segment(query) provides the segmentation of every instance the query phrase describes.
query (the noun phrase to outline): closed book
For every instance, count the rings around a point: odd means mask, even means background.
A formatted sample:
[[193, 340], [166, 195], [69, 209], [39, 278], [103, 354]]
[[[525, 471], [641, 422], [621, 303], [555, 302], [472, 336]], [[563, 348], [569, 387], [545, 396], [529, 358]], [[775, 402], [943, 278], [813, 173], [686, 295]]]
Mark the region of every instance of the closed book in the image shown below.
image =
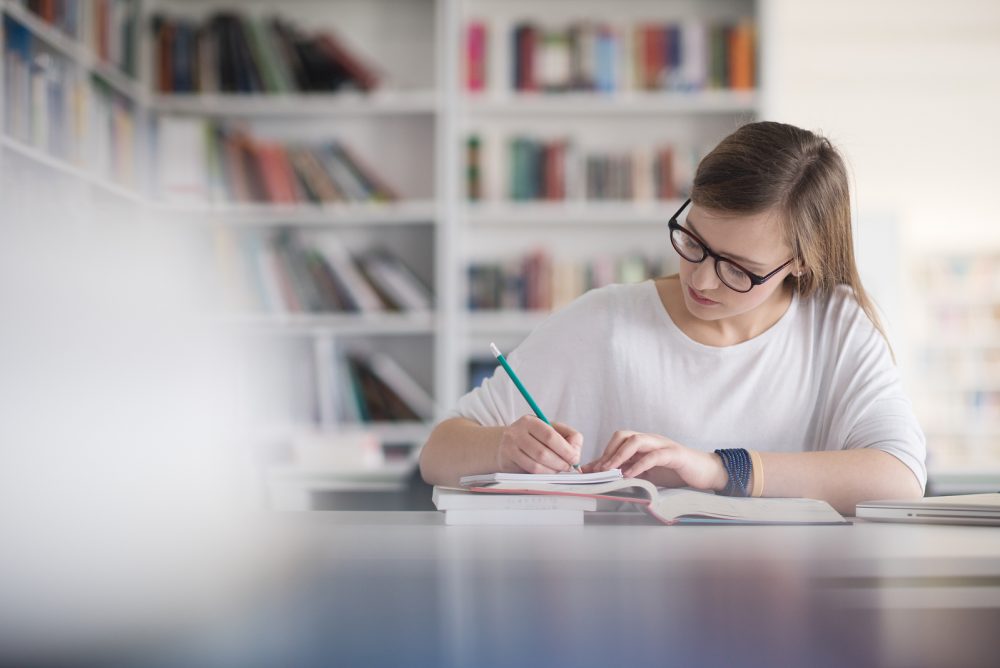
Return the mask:
[[582, 525], [584, 518], [584, 511], [580, 510], [555, 509], [550, 510], [451, 510], [445, 511], [445, 525], [473, 525], [506, 526], [541, 525], [547, 526], [566, 525]]
[[403, 262], [400, 258], [384, 250], [375, 250], [364, 254], [359, 260], [360, 268], [369, 281], [384, 297], [401, 310], [416, 311], [425, 311], [430, 309], [432, 300], [430, 290]]
[[342, 69], [356, 86], [365, 92], [370, 91], [377, 86], [379, 77], [372, 67], [364, 63], [354, 54], [344, 46], [340, 39], [328, 32], [317, 36], [317, 43], [322, 52]]
[[466, 489], [436, 486], [432, 489], [432, 501], [437, 509], [442, 511], [467, 510], [564, 510], [593, 511], [597, 510], [597, 500], [592, 498], [566, 496], [527, 494], [523, 495], [511, 494], [485, 494], [470, 492]]
[[367, 361], [373, 373], [422, 419], [428, 420], [434, 417], [435, 406], [433, 397], [402, 368], [397, 361], [385, 353], [374, 353], [368, 357]]
[[468, 24], [466, 38], [466, 67], [467, 89], [474, 92], [481, 91], [485, 88], [486, 76], [486, 25], [482, 22], [476, 21]]
[[372, 287], [357, 268], [349, 252], [337, 239], [330, 235], [317, 235], [314, 245], [321, 254], [336, 277], [338, 284], [342, 286], [349, 296], [350, 301], [358, 307], [362, 312], [380, 312], [385, 310], [385, 305]]

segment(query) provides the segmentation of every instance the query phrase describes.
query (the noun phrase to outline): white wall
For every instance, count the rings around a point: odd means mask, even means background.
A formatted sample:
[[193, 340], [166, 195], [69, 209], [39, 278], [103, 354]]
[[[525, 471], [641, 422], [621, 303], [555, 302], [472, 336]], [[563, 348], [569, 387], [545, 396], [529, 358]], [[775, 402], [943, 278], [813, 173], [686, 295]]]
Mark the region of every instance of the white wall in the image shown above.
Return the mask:
[[[1000, 247], [1000, 61], [1000, 2], [993, 0], [843, 0], [836, 2], [811, 0], [761, 0], [764, 117], [822, 131], [846, 152], [856, 179], [856, 211], [890, 213], [901, 223], [901, 243], [913, 250], [937, 247]], [[962, 243], [958, 232], [970, 236]]]

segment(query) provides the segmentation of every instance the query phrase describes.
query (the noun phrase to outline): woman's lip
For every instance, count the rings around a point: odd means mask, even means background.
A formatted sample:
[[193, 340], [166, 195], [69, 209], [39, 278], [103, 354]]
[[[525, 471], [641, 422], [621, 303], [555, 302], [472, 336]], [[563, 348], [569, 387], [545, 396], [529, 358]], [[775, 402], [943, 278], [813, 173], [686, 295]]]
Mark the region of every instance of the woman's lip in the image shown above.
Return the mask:
[[697, 293], [694, 289], [689, 286], [689, 293], [695, 301], [701, 304], [706, 305], [718, 304], [719, 302], [703, 297]]

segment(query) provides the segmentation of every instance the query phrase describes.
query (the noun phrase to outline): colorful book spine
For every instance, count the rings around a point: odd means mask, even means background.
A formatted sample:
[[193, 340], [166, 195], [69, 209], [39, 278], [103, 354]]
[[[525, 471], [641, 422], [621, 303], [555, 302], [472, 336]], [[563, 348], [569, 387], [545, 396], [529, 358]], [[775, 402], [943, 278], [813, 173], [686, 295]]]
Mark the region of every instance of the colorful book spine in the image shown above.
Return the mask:
[[547, 311], [559, 308], [589, 290], [613, 283], [631, 283], [662, 275], [666, 267], [665, 259], [632, 254], [618, 257], [602, 256], [586, 261], [572, 261], [556, 260], [546, 250], [538, 250], [520, 258], [502, 261], [473, 263], [468, 266], [468, 308], [473, 311], [488, 310], [504, 310]]
[[487, 42], [488, 36], [486, 24], [481, 21], [473, 21], [468, 25], [466, 35], [466, 87], [469, 92], [479, 92], [485, 90], [487, 83]]
[[[599, 200], [632, 201], [653, 199], [670, 200], [684, 196], [688, 190], [688, 183], [695, 170], [701, 150], [672, 146], [654, 147], [652, 157], [648, 156], [646, 147], [620, 151], [581, 151], [568, 139], [543, 140], [527, 137], [514, 137], [508, 141], [508, 180], [507, 195], [511, 201], [534, 201]], [[479, 181], [471, 162], [467, 180], [470, 200], [474, 193], [481, 197], [482, 193], [474, 188]], [[475, 155], [476, 165], [481, 161], [481, 148], [477, 145], [469, 150], [470, 161]]]
[[[757, 32], [751, 19], [728, 23], [691, 20], [668, 22], [641, 22], [621, 30], [607, 24], [579, 21], [560, 29], [543, 29], [528, 21], [515, 24], [511, 31], [511, 88], [518, 92], [600, 91], [611, 92], [623, 90], [626, 68], [631, 69], [634, 90], [694, 92], [710, 89], [753, 90], [757, 85]], [[466, 53], [467, 89], [476, 91], [473, 72], [478, 72], [481, 62], [479, 53], [472, 47], [482, 23], [472, 22], [467, 26]], [[631, 47], [626, 55], [621, 34], [631, 34]], [[624, 54], [629, 62], [621, 62]]]
[[218, 11], [203, 21], [157, 14], [152, 17], [153, 45], [157, 90], [163, 93], [202, 93], [206, 92], [251, 93], [329, 92], [349, 88], [370, 92], [378, 86], [381, 76], [377, 69], [348, 47], [344, 39], [331, 30], [305, 31], [278, 17], [263, 19], [235, 11]]

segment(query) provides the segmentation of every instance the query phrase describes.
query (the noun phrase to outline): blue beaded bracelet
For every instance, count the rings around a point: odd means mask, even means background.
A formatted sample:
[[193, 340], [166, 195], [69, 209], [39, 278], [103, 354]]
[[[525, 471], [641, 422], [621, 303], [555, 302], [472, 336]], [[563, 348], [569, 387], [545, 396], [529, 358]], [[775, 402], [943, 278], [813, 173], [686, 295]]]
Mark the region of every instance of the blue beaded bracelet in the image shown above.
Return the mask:
[[732, 449], [716, 449], [714, 453], [720, 456], [728, 477], [728, 482], [721, 494], [730, 496], [750, 496], [749, 482], [753, 469], [753, 465], [748, 450], [741, 448]]

